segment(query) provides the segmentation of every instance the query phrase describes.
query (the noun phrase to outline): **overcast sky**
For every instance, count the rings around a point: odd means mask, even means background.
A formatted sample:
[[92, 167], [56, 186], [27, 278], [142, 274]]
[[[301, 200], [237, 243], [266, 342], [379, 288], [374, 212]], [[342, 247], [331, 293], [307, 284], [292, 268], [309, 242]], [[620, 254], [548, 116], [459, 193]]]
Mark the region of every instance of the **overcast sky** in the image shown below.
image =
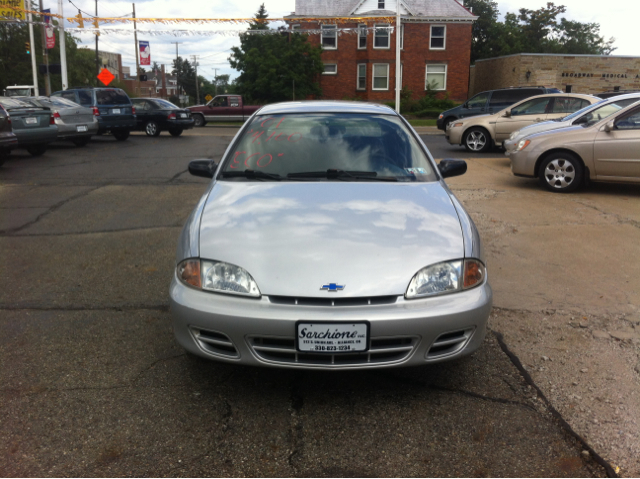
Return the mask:
[[[178, 45], [180, 56], [200, 55], [198, 74], [212, 80], [217, 70], [217, 74], [230, 74], [233, 79], [239, 73], [231, 69], [227, 61], [232, 46], [239, 45], [239, 39], [233, 32], [247, 28], [242, 25], [210, 25], [206, 26], [138, 24], [138, 40], [150, 41], [151, 47], [151, 60], [166, 64], [169, 70], [176, 53], [176, 45], [170, 42], [182, 42]], [[640, 0], [620, 0], [607, 2], [600, 0], [557, 0], [555, 4], [567, 6], [566, 18], [582, 22], [600, 23], [602, 36], [616, 38], [614, 55], [640, 56], [640, 43], [638, 39], [638, 20], [640, 16]], [[226, 0], [136, 0], [136, 17], [156, 17], [243, 18], [252, 16], [260, 6], [262, 0], [237, 2]], [[135, 45], [132, 33], [127, 35], [118, 34], [100, 35], [100, 50], [122, 53], [123, 65], [135, 68]], [[176, 37], [170, 35], [152, 36], [144, 33], [139, 30], [171, 30], [175, 29], [196, 29], [226, 31], [231, 35]], [[108, 16], [117, 17], [131, 14], [132, 6], [130, 2], [115, 0], [98, 0], [98, 16]], [[520, 8], [537, 9], [547, 4], [545, 0], [498, 0], [500, 13], [517, 12]], [[291, 13], [295, 7], [295, 0], [264, 0], [270, 18], [282, 17]], [[95, 0], [64, 0], [64, 16], [72, 16], [77, 14], [76, 6], [88, 14], [95, 14]], [[90, 34], [79, 34], [82, 44], [94, 49], [95, 37]], [[45, 8], [50, 7], [53, 12], [57, 12], [57, 4], [50, 0], [45, 0]], [[132, 28], [122, 24], [114, 24], [111, 28]]]

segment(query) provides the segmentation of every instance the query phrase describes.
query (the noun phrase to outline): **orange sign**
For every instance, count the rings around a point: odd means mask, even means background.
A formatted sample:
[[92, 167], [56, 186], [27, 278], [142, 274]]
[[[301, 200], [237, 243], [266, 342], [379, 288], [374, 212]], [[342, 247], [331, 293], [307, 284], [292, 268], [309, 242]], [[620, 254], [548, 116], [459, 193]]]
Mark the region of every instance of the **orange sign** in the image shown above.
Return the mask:
[[100, 73], [97, 77], [105, 86], [108, 86], [115, 78], [115, 77], [108, 69], [104, 68], [103, 68]]

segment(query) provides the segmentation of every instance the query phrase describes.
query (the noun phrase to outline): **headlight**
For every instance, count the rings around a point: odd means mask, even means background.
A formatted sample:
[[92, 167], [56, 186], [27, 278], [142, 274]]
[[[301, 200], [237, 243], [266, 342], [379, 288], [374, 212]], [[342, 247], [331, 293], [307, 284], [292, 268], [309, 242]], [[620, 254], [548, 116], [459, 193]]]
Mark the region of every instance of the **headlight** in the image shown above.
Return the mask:
[[411, 299], [432, 296], [460, 291], [464, 289], [472, 288], [482, 283], [485, 277], [485, 267], [479, 260], [472, 259], [445, 262], [423, 268], [412, 279], [407, 289], [405, 296], [407, 299]]
[[189, 259], [180, 263], [177, 268], [177, 274], [179, 279], [186, 284], [203, 290], [257, 297], [262, 296], [256, 283], [249, 273], [244, 269], [238, 266], [223, 262], [207, 260]]
[[451, 124], [451, 128], [458, 127], [462, 127], [464, 123], [462, 122], [456, 122], [458, 123], [453, 123]]
[[527, 147], [527, 146], [531, 143], [530, 140], [523, 140], [525, 139], [521, 140], [520, 141], [517, 146], [515, 151], [520, 151]]
[[518, 136], [520, 132], [519, 131], [516, 131], [512, 132], [509, 138], [511, 140], [512, 140]]

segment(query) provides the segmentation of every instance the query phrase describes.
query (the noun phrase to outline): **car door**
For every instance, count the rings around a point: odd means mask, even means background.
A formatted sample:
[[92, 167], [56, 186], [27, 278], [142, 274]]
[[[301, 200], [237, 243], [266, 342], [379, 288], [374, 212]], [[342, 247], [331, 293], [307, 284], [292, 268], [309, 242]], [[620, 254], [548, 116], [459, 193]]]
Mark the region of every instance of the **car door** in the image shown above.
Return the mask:
[[228, 120], [230, 115], [228, 103], [228, 98], [225, 96], [216, 96], [208, 105], [208, 109], [204, 111], [205, 119], [208, 121], [221, 121]]
[[513, 131], [519, 130], [534, 123], [544, 121], [547, 117], [551, 102], [553, 97], [543, 97], [525, 100], [513, 106], [510, 110], [506, 110], [504, 115], [501, 115], [496, 121], [495, 132], [495, 141], [499, 143], [508, 138]]
[[640, 181], [640, 105], [627, 111], [619, 114], [611, 121], [607, 122], [608, 126], [613, 123], [613, 127], [608, 133], [603, 125], [595, 136], [594, 148], [594, 160], [597, 178], [602, 179], [616, 177], [629, 179], [634, 178]]
[[490, 92], [484, 92], [476, 95], [467, 101], [462, 107], [459, 117], [463, 118], [471, 116], [475, 116], [486, 113], [486, 109], [489, 97], [490, 97]]
[[149, 113], [148, 103], [146, 100], [138, 99], [133, 99], [132, 103], [136, 110], [136, 129], [143, 130], [146, 123], [149, 119], [148, 113]]

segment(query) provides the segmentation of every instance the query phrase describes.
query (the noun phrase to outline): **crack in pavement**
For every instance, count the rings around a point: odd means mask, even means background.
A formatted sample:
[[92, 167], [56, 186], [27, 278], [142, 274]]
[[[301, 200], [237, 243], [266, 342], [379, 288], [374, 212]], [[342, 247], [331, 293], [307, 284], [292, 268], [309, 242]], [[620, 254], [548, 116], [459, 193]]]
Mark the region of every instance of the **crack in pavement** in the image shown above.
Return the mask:
[[118, 306], [40, 306], [33, 304], [26, 304], [13, 306], [0, 304], [0, 311], [56, 311], [63, 312], [67, 311], [71, 312], [86, 311], [113, 311], [117, 312], [130, 311], [156, 311], [169, 312], [169, 303], [144, 304], [122, 304]]
[[593, 205], [584, 202], [579, 199], [574, 198], [570, 198], [570, 200], [582, 206], [596, 211], [604, 215], [612, 216], [616, 219], [619, 224], [626, 224], [640, 229], [640, 222], [634, 220], [629, 218], [625, 218], [618, 214], [613, 212], [608, 212], [601, 209]]
[[291, 475], [294, 477], [299, 473], [298, 468], [295, 463], [296, 456], [300, 455], [303, 445], [303, 425], [299, 415], [304, 403], [303, 397], [301, 396], [300, 389], [303, 372], [297, 371], [293, 378], [291, 385], [291, 392], [290, 396], [291, 406], [291, 424], [289, 432], [291, 447], [291, 451], [288, 458], [288, 463], [295, 473]]
[[5, 230], [0, 230], [0, 235], [5, 235], [21, 231], [24, 229], [37, 223], [43, 218], [54, 212], [66, 204], [77, 199], [84, 197], [97, 190], [101, 188], [106, 185], [102, 185], [77, 194], [63, 200], [50, 207], [44, 212], [39, 215], [33, 220], [23, 225], [18, 227]]
[[14, 234], [2, 234], [0, 231], [0, 237], [13, 238], [38, 237], [53, 237], [76, 236], [99, 234], [118, 233], [123, 232], [140, 231], [164, 229], [175, 229], [183, 227], [184, 220], [180, 219], [180, 224], [163, 225], [140, 227], [136, 227], [117, 229], [111, 229], [88, 231], [67, 232], [53, 233], [36, 233]]

